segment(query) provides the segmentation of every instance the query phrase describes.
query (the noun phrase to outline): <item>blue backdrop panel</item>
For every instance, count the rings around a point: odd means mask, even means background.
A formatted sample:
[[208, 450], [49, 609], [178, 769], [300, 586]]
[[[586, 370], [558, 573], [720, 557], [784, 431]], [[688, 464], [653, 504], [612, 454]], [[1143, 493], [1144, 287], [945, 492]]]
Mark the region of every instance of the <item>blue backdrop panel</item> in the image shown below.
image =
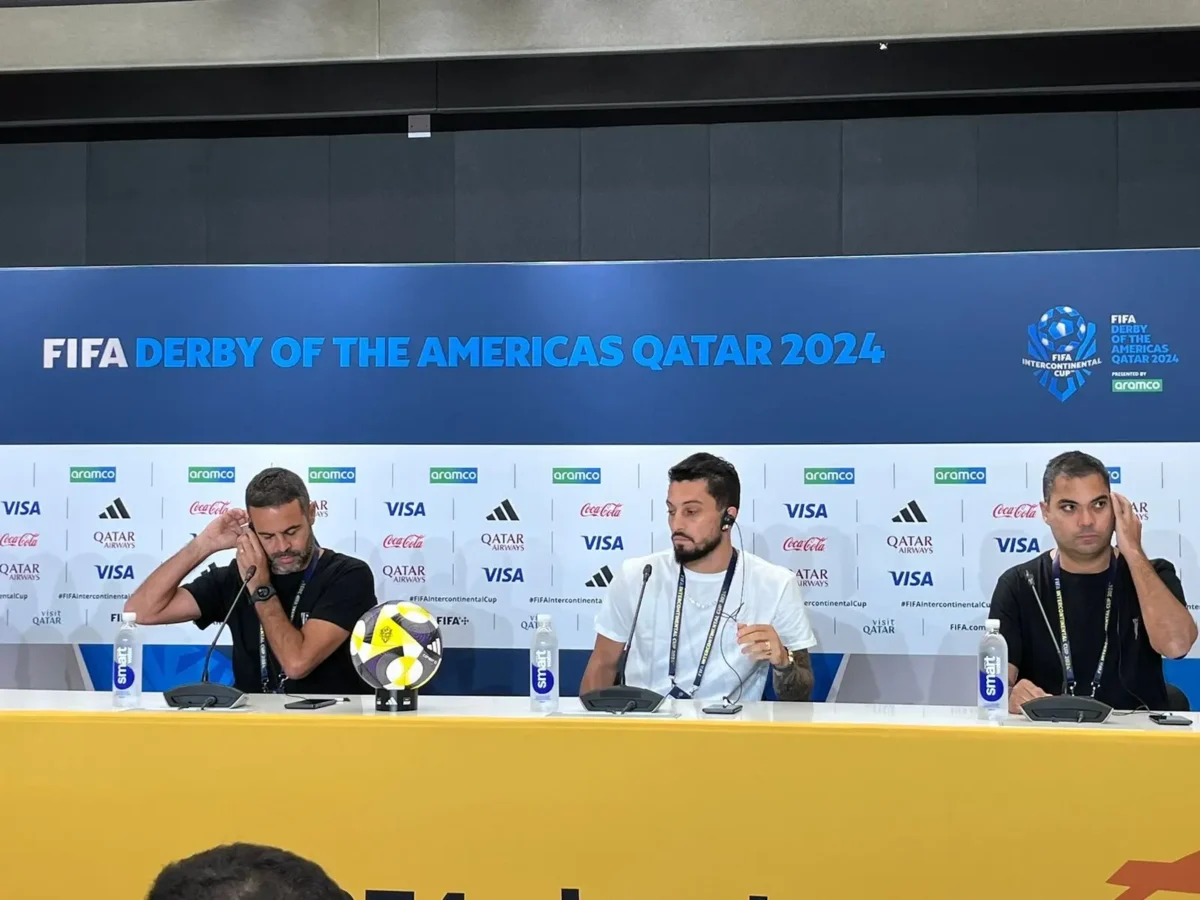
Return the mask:
[[[1121, 439], [1114, 425], [1134, 409], [1142, 418], [1123, 436], [1148, 441], [1192, 440], [1198, 431], [1190, 399], [1200, 386], [1195, 368], [1174, 366], [1172, 340], [1195, 333], [1200, 314], [1191, 292], [1200, 279], [1200, 255], [1192, 251], [1123, 252], [605, 264], [81, 269], [0, 271], [6, 326], [0, 334], [0, 379], [27, 389], [10, 394], [2, 441], [10, 443], [571, 443], [788, 443], [1091, 441]], [[1029, 337], [1044, 313], [1065, 305], [1079, 310], [1073, 318], [1051, 321], [1062, 355], [1049, 377], [1051, 347]], [[1110, 386], [1110, 374], [1154, 381], [1119, 388]], [[119, 339], [92, 343], [91, 355], [68, 338]], [[587, 416], [569, 398], [588, 395]], [[128, 367], [113, 366], [119, 348]]]

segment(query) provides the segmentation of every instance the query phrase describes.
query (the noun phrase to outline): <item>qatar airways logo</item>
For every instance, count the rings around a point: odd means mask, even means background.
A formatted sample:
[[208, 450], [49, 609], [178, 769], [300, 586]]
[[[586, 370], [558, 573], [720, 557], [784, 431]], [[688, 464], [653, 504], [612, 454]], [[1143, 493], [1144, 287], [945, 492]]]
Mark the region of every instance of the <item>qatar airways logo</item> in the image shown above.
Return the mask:
[[424, 534], [410, 534], [405, 536], [388, 535], [383, 542], [383, 549], [412, 550], [423, 549]]
[[998, 505], [994, 507], [993, 514], [993, 518], [1032, 519], [1037, 518], [1040, 508], [1038, 504], [1033, 504], [1025, 503], [1015, 506], [1010, 506]]
[[426, 579], [426, 571], [424, 565], [384, 565], [382, 569], [382, 575], [395, 583], [424, 583]]
[[229, 511], [231, 507], [230, 501], [216, 501], [205, 503], [197, 501], [192, 503], [190, 507], [190, 515], [196, 515], [219, 516]]
[[827, 537], [813, 537], [803, 538], [789, 537], [784, 540], [782, 547], [783, 551], [788, 552], [825, 552]]
[[27, 533], [20, 534], [10, 534], [8, 533], [0, 534], [0, 548], [34, 548], [38, 546], [39, 537], [39, 533]]
[[589, 504], [585, 504], [581, 507], [580, 516], [586, 517], [616, 518], [621, 516], [623, 507], [623, 503], [605, 503], [601, 505]]

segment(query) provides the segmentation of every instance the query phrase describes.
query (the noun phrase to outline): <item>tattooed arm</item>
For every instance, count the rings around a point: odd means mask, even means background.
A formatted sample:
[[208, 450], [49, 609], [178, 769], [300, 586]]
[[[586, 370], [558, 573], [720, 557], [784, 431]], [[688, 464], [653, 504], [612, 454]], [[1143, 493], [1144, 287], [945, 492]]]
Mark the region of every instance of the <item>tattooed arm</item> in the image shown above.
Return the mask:
[[778, 700], [804, 702], [810, 701], [814, 682], [814, 675], [808, 650], [798, 650], [793, 653], [794, 662], [785, 669], [772, 668], [773, 687]]

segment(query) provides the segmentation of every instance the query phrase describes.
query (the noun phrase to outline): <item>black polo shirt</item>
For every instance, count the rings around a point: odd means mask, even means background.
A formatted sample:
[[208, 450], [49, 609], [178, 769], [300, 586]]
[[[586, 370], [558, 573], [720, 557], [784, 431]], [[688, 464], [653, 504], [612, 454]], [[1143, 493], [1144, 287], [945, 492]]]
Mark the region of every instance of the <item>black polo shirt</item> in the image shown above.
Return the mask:
[[[1028, 679], [1052, 696], [1063, 693], [1063, 671], [1060, 659], [1060, 630], [1050, 551], [1009, 569], [999, 577], [991, 602], [989, 617], [1000, 620], [1000, 630], [1009, 645], [1009, 662], [1018, 669], [1018, 680]], [[1109, 631], [1109, 650], [1096, 698], [1118, 709], [1136, 709], [1143, 705], [1156, 710], [1166, 709], [1167, 703], [1161, 656], [1152, 648], [1142, 621], [1142, 614], [1127, 561], [1118, 554]], [[1077, 695], [1089, 695], [1104, 639], [1104, 613], [1108, 571], [1090, 575], [1061, 571], [1064, 612], [1073, 659]], [[1170, 592], [1186, 607], [1182, 586], [1172, 564], [1162, 558], [1150, 562]], [[1045, 621], [1024, 572], [1032, 572], [1046, 617]]]
[[[373, 575], [365, 562], [325, 548], [319, 559], [311, 580], [305, 589], [292, 624], [299, 629], [310, 618], [326, 620], [350, 632], [361, 615], [376, 605]], [[228, 626], [232, 640], [232, 658], [235, 686], [246, 693], [262, 693], [259, 619], [251, 598], [244, 595], [230, 618]], [[348, 635], [346, 642], [340, 645], [305, 678], [287, 680], [284, 690], [296, 694], [341, 694], [370, 693], [374, 690], [358, 676], [351, 661]], [[241, 579], [235, 560], [226, 566], [208, 570], [184, 587], [193, 595], [201, 612], [195, 624], [202, 629], [224, 618], [241, 585]], [[278, 593], [285, 615], [290, 611], [304, 572], [271, 576], [271, 584]], [[268, 643], [267, 656], [271, 691], [278, 685], [281, 669]]]

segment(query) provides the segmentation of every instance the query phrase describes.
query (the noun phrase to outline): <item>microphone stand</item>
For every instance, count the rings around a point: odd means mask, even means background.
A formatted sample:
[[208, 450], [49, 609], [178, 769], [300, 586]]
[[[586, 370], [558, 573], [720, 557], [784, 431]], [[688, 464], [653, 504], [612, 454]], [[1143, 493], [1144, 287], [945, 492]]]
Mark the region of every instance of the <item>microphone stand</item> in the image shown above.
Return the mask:
[[596, 712], [606, 712], [620, 715], [632, 712], [654, 712], [664, 700], [664, 696], [646, 688], [627, 686], [625, 682], [625, 670], [647, 584], [652, 573], [652, 565], [646, 564], [643, 569], [643, 576], [634, 618], [629, 635], [623, 646], [617, 665], [615, 685], [594, 690], [580, 696], [580, 701], [586, 710]]
[[246, 694], [235, 687], [209, 681], [209, 666], [216, 644], [246, 588], [256, 572], [256, 566], [250, 566], [234, 599], [208, 649], [205, 658], [200, 682], [175, 687], [163, 693], [166, 703], [173, 708], [236, 708], [244, 705], [246, 701]]

